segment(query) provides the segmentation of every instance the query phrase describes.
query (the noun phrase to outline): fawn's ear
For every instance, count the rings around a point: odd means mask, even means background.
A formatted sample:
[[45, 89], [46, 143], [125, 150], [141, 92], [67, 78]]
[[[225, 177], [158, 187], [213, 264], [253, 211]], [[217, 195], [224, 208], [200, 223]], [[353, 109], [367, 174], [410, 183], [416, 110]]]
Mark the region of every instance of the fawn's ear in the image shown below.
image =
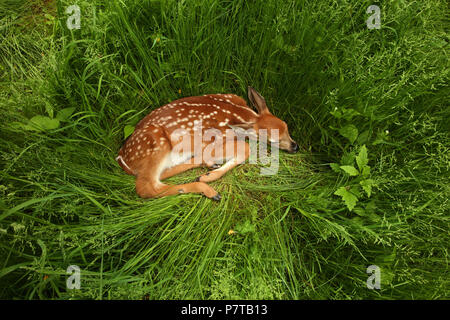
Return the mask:
[[249, 86], [248, 89], [248, 97], [251, 103], [257, 110], [259, 114], [265, 113], [269, 113], [264, 97], [259, 94], [255, 89]]

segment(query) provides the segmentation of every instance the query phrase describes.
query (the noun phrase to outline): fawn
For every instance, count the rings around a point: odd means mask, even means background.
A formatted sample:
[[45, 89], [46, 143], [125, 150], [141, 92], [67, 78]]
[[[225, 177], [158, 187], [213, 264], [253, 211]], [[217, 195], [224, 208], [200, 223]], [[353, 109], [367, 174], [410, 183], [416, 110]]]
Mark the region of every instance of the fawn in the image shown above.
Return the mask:
[[[239, 149], [235, 137], [225, 134], [225, 130], [231, 128], [241, 130], [251, 130], [257, 137], [259, 130], [277, 130], [278, 135], [273, 137], [268, 133], [269, 140], [275, 140], [279, 149], [292, 153], [297, 152], [299, 148], [297, 143], [290, 137], [286, 123], [273, 115], [269, 111], [264, 98], [252, 87], [248, 87], [248, 98], [257, 111], [253, 111], [246, 103], [245, 99], [233, 94], [210, 94], [179, 99], [163, 106], [153, 111], [145, 117], [137, 124], [134, 132], [124, 143], [116, 159], [121, 167], [128, 173], [136, 176], [136, 193], [143, 198], [149, 198], [160, 197], [182, 193], [200, 193], [214, 200], [220, 200], [221, 196], [211, 187], [207, 183], [218, 179], [231, 169], [244, 162], [249, 157], [250, 151], [249, 145], [245, 140], [241, 142], [244, 147]], [[212, 170], [200, 176], [195, 182], [177, 185], [167, 185], [160, 181], [190, 169], [201, 166], [206, 166]], [[202, 139], [202, 135], [209, 129], [215, 130], [214, 141]], [[198, 155], [204, 155], [208, 147], [210, 152], [198, 161]], [[178, 150], [180, 146], [185, 150], [182, 154]], [[222, 166], [217, 164], [226, 161]], [[199, 136], [201, 140], [194, 141]]]

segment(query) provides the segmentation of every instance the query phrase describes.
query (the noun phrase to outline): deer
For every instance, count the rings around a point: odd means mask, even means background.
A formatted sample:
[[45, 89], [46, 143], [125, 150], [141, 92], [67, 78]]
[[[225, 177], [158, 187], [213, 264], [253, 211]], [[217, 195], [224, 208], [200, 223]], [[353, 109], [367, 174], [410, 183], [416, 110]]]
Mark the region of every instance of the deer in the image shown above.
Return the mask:
[[[116, 161], [125, 172], [136, 177], [135, 184], [137, 195], [142, 198], [158, 198], [178, 194], [199, 193], [213, 200], [220, 201], [221, 195], [207, 183], [220, 179], [230, 170], [246, 161], [250, 154], [250, 145], [245, 141], [240, 141], [242, 148], [237, 147], [238, 143], [236, 138], [226, 134], [226, 130], [250, 130], [257, 137], [260, 130], [277, 131], [277, 137], [273, 137], [268, 133], [268, 139], [276, 143], [277, 148], [290, 153], [296, 153], [299, 149], [298, 144], [290, 137], [287, 124], [269, 111], [264, 97], [252, 87], [248, 87], [248, 99], [256, 111], [249, 107], [243, 98], [234, 94], [208, 94], [183, 98], [173, 101], [154, 110], [138, 122], [133, 133], [128, 137], [120, 149]], [[206, 167], [210, 170], [190, 183], [171, 185], [161, 182], [166, 179], [196, 167]], [[201, 135], [208, 129], [215, 130], [215, 136], [210, 141], [203, 139], [195, 145], [195, 137]], [[210, 151], [208, 155], [199, 159], [198, 155], [203, 153], [208, 147]], [[181, 146], [185, 146], [183, 153], [179, 152]], [[183, 144], [180, 140], [188, 142]]]

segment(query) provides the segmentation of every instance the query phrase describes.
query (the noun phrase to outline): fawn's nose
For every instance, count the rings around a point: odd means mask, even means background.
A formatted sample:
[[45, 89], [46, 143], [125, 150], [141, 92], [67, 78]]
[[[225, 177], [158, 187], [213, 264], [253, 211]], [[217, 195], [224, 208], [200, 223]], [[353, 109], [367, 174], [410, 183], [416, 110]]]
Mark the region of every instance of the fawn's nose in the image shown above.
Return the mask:
[[293, 141], [291, 144], [291, 152], [294, 153], [298, 151], [299, 149], [299, 147], [297, 143]]

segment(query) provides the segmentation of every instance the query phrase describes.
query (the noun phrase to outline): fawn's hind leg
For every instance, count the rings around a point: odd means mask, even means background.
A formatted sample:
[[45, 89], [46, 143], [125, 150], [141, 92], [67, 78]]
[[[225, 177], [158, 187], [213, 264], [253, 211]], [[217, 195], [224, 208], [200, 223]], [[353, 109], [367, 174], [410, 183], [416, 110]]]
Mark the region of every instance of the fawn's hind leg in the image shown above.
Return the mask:
[[154, 157], [150, 156], [144, 160], [145, 162], [137, 176], [136, 181], [136, 190], [139, 196], [143, 198], [152, 198], [185, 193], [200, 193], [214, 200], [220, 200], [220, 195], [210, 186], [203, 182], [198, 182], [176, 185], [171, 185], [165, 184], [160, 181], [161, 178], [166, 178], [170, 175], [176, 174], [192, 168], [196, 166], [200, 166], [203, 164], [181, 164], [167, 170], [164, 168], [166, 157], [170, 156], [170, 151], [164, 156], [159, 155]]
[[220, 195], [210, 186], [203, 182], [196, 182], [184, 184], [176, 185], [170, 185], [162, 183], [157, 181], [153, 181], [144, 176], [138, 176], [136, 180], [136, 190], [139, 196], [143, 198], [154, 198], [161, 197], [178, 194], [189, 193], [200, 193], [211, 199], [216, 200], [220, 200]]

